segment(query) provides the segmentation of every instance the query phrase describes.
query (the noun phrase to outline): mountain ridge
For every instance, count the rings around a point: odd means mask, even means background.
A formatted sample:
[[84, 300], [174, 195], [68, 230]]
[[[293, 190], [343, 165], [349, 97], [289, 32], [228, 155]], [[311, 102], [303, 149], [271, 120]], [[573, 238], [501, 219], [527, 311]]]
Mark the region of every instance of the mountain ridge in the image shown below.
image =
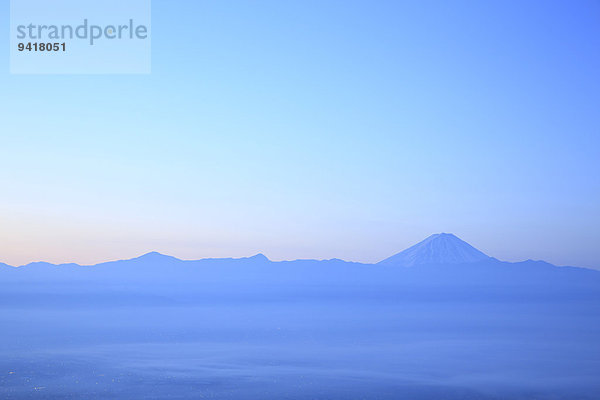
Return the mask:
[[[259, 253], [248, 257], [237, 257], [207, 258], [186, 260], [154, 251], [149, 252], [133, 258], [107, 261], [94, 264], [89, 264], [66, 263], [56, 264], [40, 261], [18, 266], [14, 266], [0, 262], [0, 268], [15, 270], [60, 270], [64, 267], [75, 268], [90, 268], [137, 264], [159, 266], [169, 264], [173, 265], [178, 264], [221, 262], [249, 262], [255, 264], [280, 263], [285, 264], [297, 262], [331, 262], [370, 266], [415, 267], [430, 265], [450, 265], [465, 264], [496, 260], [503, 262], [487, 255], [451, 233], [438, 233], [432, 235], [412, 246], [381, 261], [373, 263], [363, 263], [344, 260], [337, 258], [327, 260], [305, 259], [273, 261], [263, 254]], [[534, 260], [525, 260], [518, 262], [505, 262], [511, 264], [517, 264]], [[556, 266], [543, 260], [535, 260], [550, 266]], [[585, 267], [570, 267], [574, 268], [583, 268]], [[585, 268], [595, 271], [593, 268]]]

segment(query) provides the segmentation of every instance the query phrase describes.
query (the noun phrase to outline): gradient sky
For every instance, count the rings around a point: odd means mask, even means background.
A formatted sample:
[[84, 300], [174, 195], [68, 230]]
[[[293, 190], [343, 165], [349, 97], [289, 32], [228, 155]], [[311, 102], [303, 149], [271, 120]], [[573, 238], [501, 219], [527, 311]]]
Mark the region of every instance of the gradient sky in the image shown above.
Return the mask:
[[272, 259], [333, 258], [371, 262], [383, 259], [435, 232], [452, 232], [488, 254], [504, 260], [543, 259], [555, 264], [600, 267], [600, 3], [596, 1], [413, 1], [226, 1], [153, 0], [152, 75], [9, 75], [8, 2], [3, 2], [0, 45], [5, 56], [5, 72], [0, 75], [2, 128], [0, 132], [0, 261], [18, 265], [37, 260], [88, 263], [135, 256], [153, 250], [184, 258], [251, 255], [261, 251]]

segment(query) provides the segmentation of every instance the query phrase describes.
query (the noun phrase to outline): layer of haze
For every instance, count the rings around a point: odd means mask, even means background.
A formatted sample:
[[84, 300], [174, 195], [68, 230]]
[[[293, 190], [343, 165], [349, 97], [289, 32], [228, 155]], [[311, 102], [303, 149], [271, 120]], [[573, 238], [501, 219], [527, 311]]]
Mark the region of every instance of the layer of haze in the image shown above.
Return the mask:
[[[184, 258], [243, 256], [263, 252], [272, 259], [337, 258], [368, 262], [381, 260], [435, 232], [452, 232], [488, 254], [504, 260], [541, 259], [557, 264], [600, 267], [600, 7], [596, 1], [377, 2], [319, 1], [202, 2], [153, 0], [152, 75], [112, 76], [24, 76], [0, 74], [0, 189], [0, 261], [16, 265], [38, 260], [87, 263], [130, 257], [154, 250]], [[8, 32], [8, 2], [4, 2], [0, 26]], [[0, 50], [8, 56], [8, 35], [1, 35]]]

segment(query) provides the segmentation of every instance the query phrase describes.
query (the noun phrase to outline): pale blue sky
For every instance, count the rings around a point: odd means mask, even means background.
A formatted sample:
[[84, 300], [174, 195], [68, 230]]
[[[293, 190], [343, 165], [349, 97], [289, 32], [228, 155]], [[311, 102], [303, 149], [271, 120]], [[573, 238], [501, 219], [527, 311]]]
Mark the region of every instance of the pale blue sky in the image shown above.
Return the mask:
[[[0, 39], [7, 67], [0, 76], [2, 121], [0, 153], [0, 261], [16, 264], [37, 260], [86, 263], [130, 257], [154, 250], [184, 258], [250, 255], [261, 251], [272, 259], [337, 258], [360, 261], [378, 261], [436, 232], [452, 232], [488, 254], [505, 260], [542, 259], [559, 264], [600, 267], [600, 3], [593, 1], [380, 2], [362, 1], [242, 2], [153, 0], [152, 75], [33, 76], [8, 74], [8, 34]], [[8, 33], [8, 2], [3, 2], [1, 27]]]

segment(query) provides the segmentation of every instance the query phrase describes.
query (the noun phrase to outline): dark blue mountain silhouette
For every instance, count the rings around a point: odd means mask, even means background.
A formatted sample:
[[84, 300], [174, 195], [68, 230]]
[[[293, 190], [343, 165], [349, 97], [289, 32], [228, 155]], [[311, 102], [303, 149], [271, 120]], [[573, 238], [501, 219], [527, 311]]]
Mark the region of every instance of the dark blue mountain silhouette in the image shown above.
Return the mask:
[[600, 284], [600, 272], [588, 269], [571, 267], [557, 267], [546, 262], [529, 260], [516, 263], [503, 262], [488, 256], [451, 234], [442, 233], [434, 235], [394, 256], [375, 264], [354, 263], [336, 259], [328, 260], [302, 260], [273, 262], [262, 254], [244, 258], [218, 258], [195, 260], [184, 260], [154, 252], [131, 259], [107, 262], [89, 266], [70, 264], [56, 265], [42, 262], [34, 263], [15, 268], [7, 266], [0, 269], [0, 282], [5, 283], [16, 280], [32, 284], [39, 282], [49, 287], [52, 282], [79, 282], [97, 286], [126, 285], [131, 289], [141, 285], [148, 291], [162, 292], [173, 286], [183, 290], [197, 291], [199, 285], [210, 285], [211, 290], [221, 285], [242, 285], [243, 290], [264, 285], [284, 287], [291, 284], [295, 289], [325, 285], [333, 285], [337, 288], [376, 285], [394, 285], [398, 287], [405, 285], [501, 285], [516, 286], [531, 285], [557, 288], [571, 285], [588, 287]]

